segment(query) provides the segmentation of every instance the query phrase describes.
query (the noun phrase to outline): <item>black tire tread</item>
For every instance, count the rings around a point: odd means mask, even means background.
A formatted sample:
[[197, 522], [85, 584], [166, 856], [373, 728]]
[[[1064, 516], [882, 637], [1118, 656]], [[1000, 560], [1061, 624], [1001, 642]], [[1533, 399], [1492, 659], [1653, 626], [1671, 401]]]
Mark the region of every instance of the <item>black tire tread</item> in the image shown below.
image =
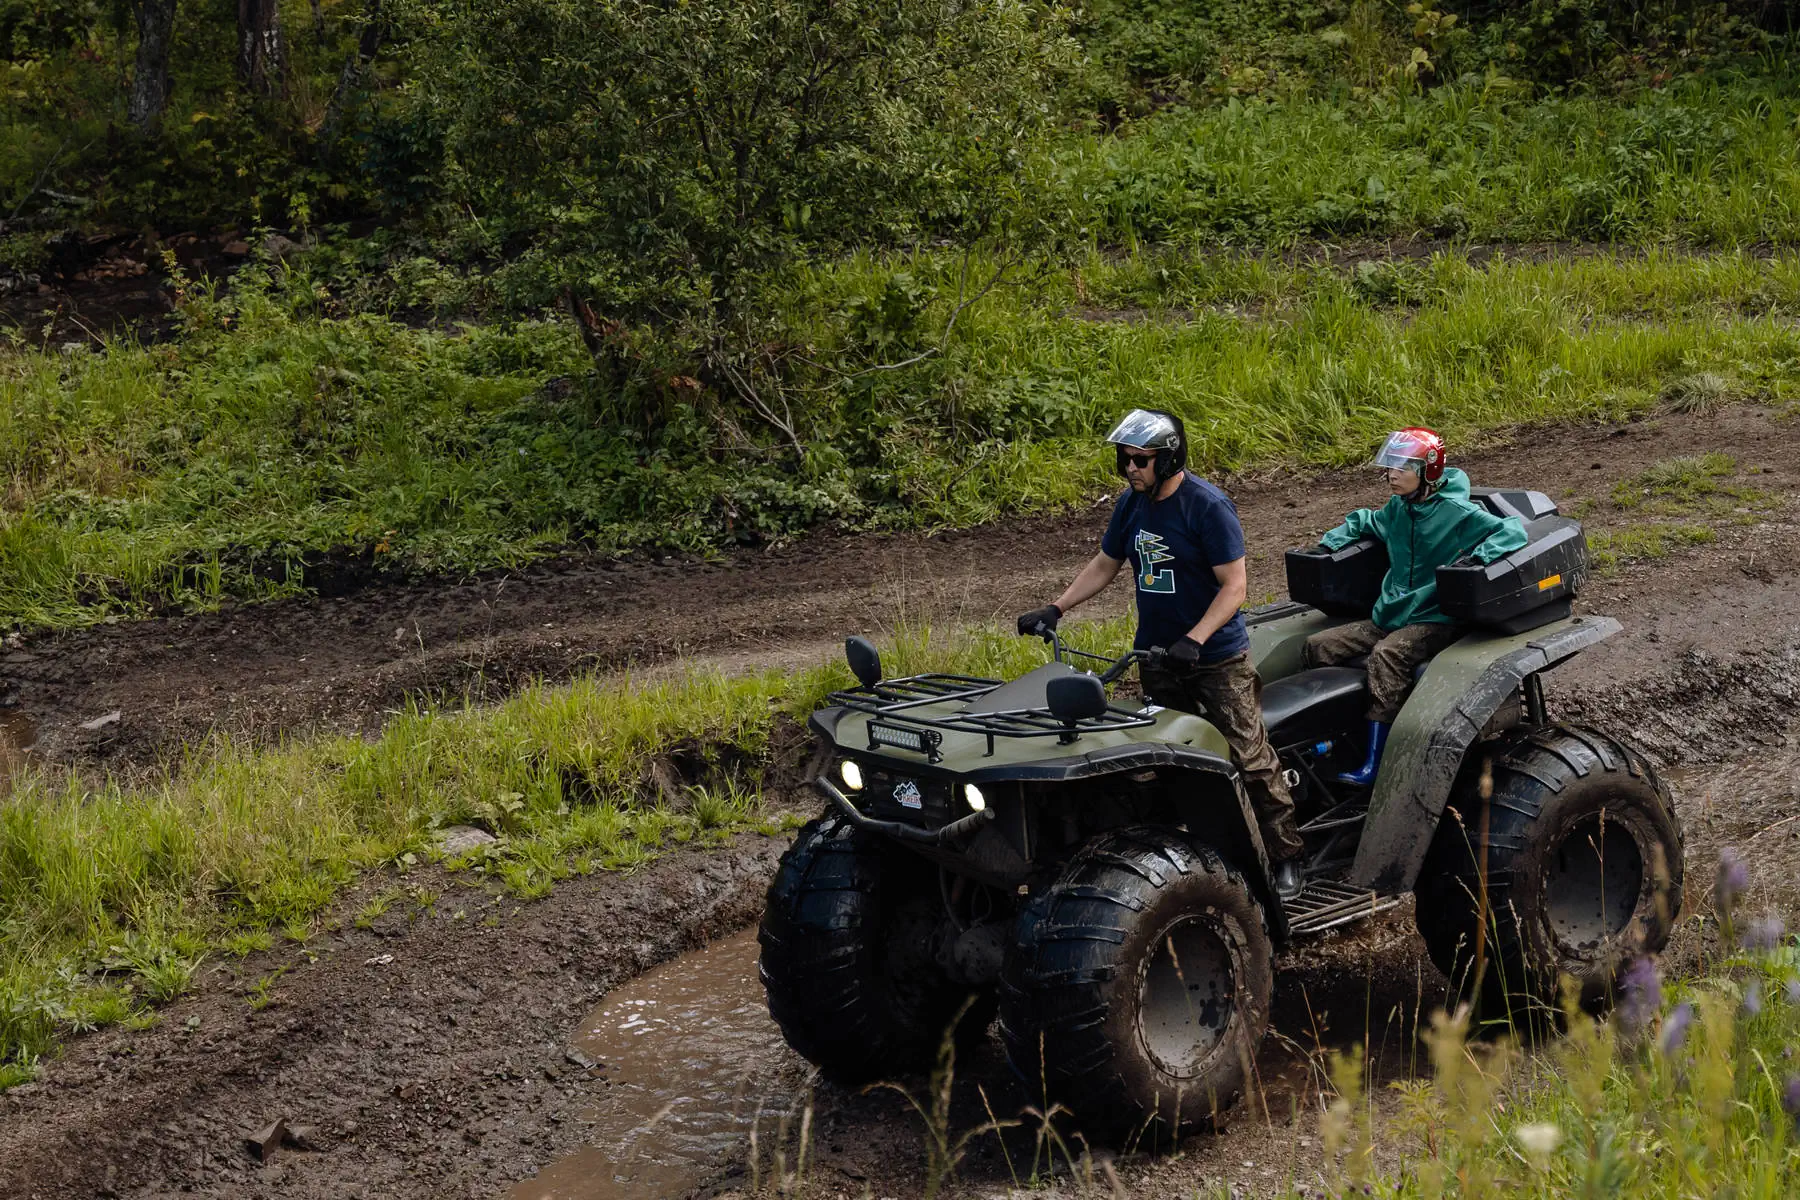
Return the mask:
[[[1109, 1121], [1135, 1120], [1138, 1108], [1117, 1065], [1117, 1052], [1105, 1030], [1111, 1005], [1111, 986], [1121, 973], [1117, 950], [1133, 932], [1133, 923], [1149, 907], [1148, 898], [1181, 877], [1204, 872], [1249, 897], [1250, 890], [1242, 875], [1210, 848], [1181, 841], [1181, 835], [1154, 828], [1130, 828], [1109, 834], [1075, 856], [1056, 883], [1034, 896], [1021, 913], [1000, 986], [1001, 1032], [1009, 1058], [1036, 1091], [1040, 1072], [1053, 1095], [1080, 1097], [1078, 1117], [1088, 1132], [1104, 1133]], [[1265, 962], [1268, 957], [1266, 924], [1258, 922]], [[1266, 1021], [1268, 997], [1263, 996], [1261, 1019]]]
[[[1530, 840], [1531, 827], [1542, 815], [1548, 801], [1574, 782], [1594, 774], [1626, 776], [1651, 786], [1675, 836], [1672, 891], [1678, 902], [1685, 835], [1668, 788], [1641, 752], [1606, 733], [1582, 727], [1556, 725], [1532, 732], [1493, 757], [1488, 839], [1488, 899], [1493, 912], [1518, 911], [1512, 907], [1517, 875], [1513, 865]], [[1447, 812], [1420, 875], [1415, 919], [1434, 963], [1458, 986], [1467, 972], [1466, 951], [1476, 913], [1473, 897], [1479, 886], [1476, 828], [1463, 829]], [[1516, 1005], [1520, 998], [1554, 1005], [1556, 981], [1540, 966], [1529, 963], [1525, 934], [1516, 920], [1491, 921], [1487, 942], [1490, 961], [1511, 965], [1509, 972], [1490, 971], [1476, 1000], [1479, 1010], [1492, 1014]], [[1508, 972], [1516, 978], [1500, 982]]]
[[934, 971], [924, 971], [898, 984], [885, 973], [885, 925], [897, 890], [911, 883], [897, 851], [858, 831], [843, 817], [828, 815], [805, 825], [782, 860], [770, 888], [759, 936], [761, 951], [759, 970], [772, 1015], [792, 1047], [834, 1078], [852, 1083], [905, 1072], [929, 1063], [949, 1017], [966, 993]]

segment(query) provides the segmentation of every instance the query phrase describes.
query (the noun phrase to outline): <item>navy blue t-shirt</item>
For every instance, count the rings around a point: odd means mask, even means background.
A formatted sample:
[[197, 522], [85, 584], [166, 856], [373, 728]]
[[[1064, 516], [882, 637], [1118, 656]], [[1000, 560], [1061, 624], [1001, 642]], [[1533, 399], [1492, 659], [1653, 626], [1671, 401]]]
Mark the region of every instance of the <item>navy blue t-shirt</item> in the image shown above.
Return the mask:
[[[1107, 557], [1130, 561], [1135, 571], [1139, 617], [1135, 648], [1169, 647], [1198, 624], [1220, 590], [1213, 568], [1245, 557], [1242, 528], [1234, 504], [1221, 489], [1187, 472], [1174, 494], [1159, 502], [1128, 489], [1119, 498], [1101, 547]], [[1235, 615], [1202, 646], [1202, 661], [1215, 662], [1247, 650], [1250, 642], [1242, 615]]]

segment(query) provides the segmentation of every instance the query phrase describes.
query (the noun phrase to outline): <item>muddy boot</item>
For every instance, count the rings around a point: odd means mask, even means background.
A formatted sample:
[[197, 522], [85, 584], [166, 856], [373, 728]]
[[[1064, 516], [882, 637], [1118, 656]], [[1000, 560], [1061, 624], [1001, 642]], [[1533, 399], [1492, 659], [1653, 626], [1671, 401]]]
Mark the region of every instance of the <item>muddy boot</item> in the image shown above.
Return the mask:
[[1273, 885], [1278, 896], [1284, 900], [1291, 900], [1299, 896], [1304, 889], [1305, 883], [1300, 857], [1293, 857], [1277, 862], [1273, 867]]
[[1373, 783], [1391, 726], [1388, 722], [1369, 721], [1368, 726], [1368, 748], [1366, 761], [1363, 766], [1355, 770], [1339, 774], [1336, 778], [1340, 782], [1357, 786], [1368, 786]]

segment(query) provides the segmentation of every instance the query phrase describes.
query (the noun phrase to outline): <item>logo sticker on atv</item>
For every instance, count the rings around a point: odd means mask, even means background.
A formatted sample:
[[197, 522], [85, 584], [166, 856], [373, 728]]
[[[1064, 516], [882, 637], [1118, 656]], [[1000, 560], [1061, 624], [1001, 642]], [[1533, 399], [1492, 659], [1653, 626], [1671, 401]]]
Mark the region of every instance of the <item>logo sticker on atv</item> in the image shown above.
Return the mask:
[[918, 786], [915, 782], [908, 780], [897, 784], [893, 790], [893, 797], [901, 806], [913, 809], [922, 809], [922, 794]]
[[1173, 569], [1159, 570], [1161, 564], [1171, 561], [1174, 557], [1163, 538], [1146, 530], [1139, 530], [1135, 538], [1135, 547], [1138, 557], [1138, 587], [1139, 591], [1173, 595], [1177, 589]]

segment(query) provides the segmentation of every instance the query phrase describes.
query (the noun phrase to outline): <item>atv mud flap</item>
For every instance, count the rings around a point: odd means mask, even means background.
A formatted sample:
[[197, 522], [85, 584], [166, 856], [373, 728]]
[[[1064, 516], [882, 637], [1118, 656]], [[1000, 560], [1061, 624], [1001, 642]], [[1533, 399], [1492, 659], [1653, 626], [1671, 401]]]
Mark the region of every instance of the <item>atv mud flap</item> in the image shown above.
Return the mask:
[[1348, 884], [1389, 895], [1412, 889], [1463, 761], [1492, 716], [1528, 678], [1621, 630], [1619, 621], [1606, 616], [1578, 616], [1516, 635], [1473, 632], [1433, 659], [1396, 720], [1383, 757]]

